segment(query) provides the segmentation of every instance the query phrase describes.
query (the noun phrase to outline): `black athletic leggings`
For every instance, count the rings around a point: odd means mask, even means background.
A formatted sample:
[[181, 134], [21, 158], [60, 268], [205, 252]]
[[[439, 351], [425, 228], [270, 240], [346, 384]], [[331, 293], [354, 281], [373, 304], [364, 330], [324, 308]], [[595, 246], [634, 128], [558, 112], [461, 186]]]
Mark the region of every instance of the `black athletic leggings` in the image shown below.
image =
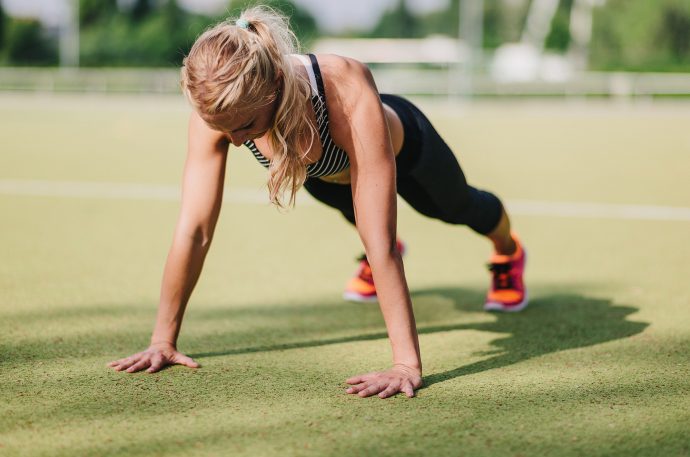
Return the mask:
[[[397, 181], [397, 193], [421, 214], [453, 224], [464, 224], [480, 234], [487, 234], [497, 227], [502, 211], [502, 205], [499, 199], [491, 193], [477, 189], [467, 184], [465, 177], [455, 156], [425, 116], [414, 104], [399, 96], [381, 94], [381, 101], [391, 107], [401, 119], [404, 131], [404, 140], [402, 148], [396, 159]], [[338, 209], [350, 223], [355, 224], [351, 186], [326, 182], [317, 178], [308, 178], [304, 186], [313, 197], [329, 206]]]

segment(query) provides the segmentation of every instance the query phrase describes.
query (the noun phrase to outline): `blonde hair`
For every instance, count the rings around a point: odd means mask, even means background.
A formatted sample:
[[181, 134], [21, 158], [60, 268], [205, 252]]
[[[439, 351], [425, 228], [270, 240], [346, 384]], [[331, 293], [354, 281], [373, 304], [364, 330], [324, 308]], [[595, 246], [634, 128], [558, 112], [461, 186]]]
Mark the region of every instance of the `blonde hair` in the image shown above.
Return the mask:
[[[265, 105], [275, 98], [275, 81], [282, 77], [281, 94], [268, 139], [273, 153], [269, 170], [268, 190], [271, 202], [280, 208], [284, 207], [282, 200], [285, 190], [289, 192], [288, 206], [293, 206], [298, 189], [302, 186], [307, 177], [306, 166], [303, 160], [315, 139], [315, 128], [310, 122], [307, 110], [310, 93], [309, 82], [295, 72], [290, 62], [290, 55], [299, 52], [299, 43], [294, 33], [290, 30], [288, 18], [266, 6], [257, 6], [246, 10], [235, 20], [229, 19], [214, 26], [199, 37], [184, 60], [181, 72], [181, 86], [186, 97], [200, 114], [214, 115], [237, 110], [253, 110]], [[308, 132], [310, 139], [306, 148], [300, 138]]]

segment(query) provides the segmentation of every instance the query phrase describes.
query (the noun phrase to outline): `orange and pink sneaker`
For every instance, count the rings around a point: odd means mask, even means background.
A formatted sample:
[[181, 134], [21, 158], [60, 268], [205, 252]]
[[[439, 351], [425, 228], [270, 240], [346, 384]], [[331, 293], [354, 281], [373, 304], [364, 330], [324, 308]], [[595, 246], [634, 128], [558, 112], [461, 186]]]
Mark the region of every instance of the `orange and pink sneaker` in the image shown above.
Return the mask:
[[516, 243], [517, 247], [516, 252], [511, 255], [503, 255], [495, 254], [490, 258], [489, 269], [492, 275], [492, 283], [485, 302], [484, 309], [488, 311], [516, 312], [520, 311], [526, 307], [528, 303], [528, 295], [523, 281], [523, 277], [526, 260], [526, 253], [517, 236], [513, 232], [512, 236]]
[[[375, 302], [378, 300], [376, 291], [370, 266], [365, 254], [358, 258], [359, 264], [358, 270], [355, 274], [348, 282], [342, 297], [347, 301], [360, 302]], [[402, 240], [397, 240], [397, 247], [401, 255], [405, 255], [406, 247]]]

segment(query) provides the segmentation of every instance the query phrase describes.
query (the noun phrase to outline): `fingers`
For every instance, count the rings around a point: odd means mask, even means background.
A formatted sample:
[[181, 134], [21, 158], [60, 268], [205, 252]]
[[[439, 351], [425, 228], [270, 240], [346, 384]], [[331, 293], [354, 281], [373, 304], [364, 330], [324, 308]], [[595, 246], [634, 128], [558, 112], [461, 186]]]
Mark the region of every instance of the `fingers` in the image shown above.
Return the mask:
[[179, 364], [192, 368], [199, 368], [201, 364], [199, 364], [192, 359], [192, 358], [179, 353], [177, 353], [173, 358], [173, 362]]
[[400, 392], [405, 394], [409, 399], [415, 396], [414, 388], [411, 383], [407, 382], [401, 384], [396, 382], [394, 383], [364, 383], [349, 388], [345, 391], [350, 394], [356, 394], [361, 397], [367, 397], [378, 394], [379, 398], [387, 398], [395, 395]]
[[146, 370], [149, 373], [154, 373], [159, 371], [167, 365], [167, 364], [163, 358], [159, 357], [152, 360], [150, 367]]
[[150, 366], [151, 362], [149, 358], [145, 358], [147, 359], [142, 359], [138, 361], [125, 370], [127, 371], [125, 372], [131, 373], [140, 371]]
[[382, 391], [377, 395], [381, 398], [387, 398], [396, 394], [400, 391], [400, 389], [398, 385], [390, 385], [384, 390]]
[[380, 383], [376, 383], [374, 384], [370, 384], [365, 388], [359, 391], [358, 394], [361, 397], [368, 397], [376, 394], [386, 389], [387, 385]]
[[368, 373], [356, 376], [350, 378], [345, 381], [348, 384], [359, 384], [367, 381], [377, 374], [377, 373], [373, 372], [372, 373]]
[[346, 393], [359, 395], [361, 397], [368, 397], [380, 393], [386, 392], [386, 397], [381, 398], [385, 398], [398, 392], [397, 386], [392, 385], [384, 381], [377, 382], [373, 381], [371, 382], [364, 382], [346, 389]]
[[400, 390], [402, 392], [409, 398], [411, 398], [415, 396], [414, 388], [413, 388], [412, 384], [408, 382], [404, 382]]
[[120, 371], [125, 368], [119, 368], [118, 367], [124, 366], [129, 367], [133, 362], [134, 364], [135, 359], [139, 357], [141, 353], [137, 353], [132, 356], [124, 358], [108, 363], [108, 366], [114, 368], [118, 371]]
[[166, 366], [173, 364], [180, 364], [192, 368], [198, 368], [202, 366], [190, 357], [178, 352], [168, 352], [148, 349], [149, 350], [135, 354], [129, 357], [110, 362], [107, 365], [117, 371], [125, 371], [129, 373], [137, 372], [145, 369], [149, 373], [158, 372]]
[[361, 383], [361, 384], [347, 388], [345, 393], [352, 394], [356, 394], [367, 387], [369, 385], [365, 383]]
[[346, 382], [352, 385], [346, 389], [346, 393], [351, 394], [355, 394], [361, 397], [367, 397], [378, 394], [379, 398], [387, 398], [403, 392], [408, 398], [415, 397], [415, 387], [421, 387], [421, 378], [418, 376], [411, 376], [405, 373], [400, 374], [399, 370], [390, 370], [386, 372], [376, 372], [347, 379]]
[[113, 362], [112, 362], [111, 366], [117, 371], [122, 371], [127, 369], [133, 365], [139, 360], [133, 356]]
[[[368, 389], [372, 389], [373, 387], [378, 385], [379, 383], [372, 381], [366, 382], [366, 381], [356, 385], [352, 386], [346, 389], [346, 392], [352, 394], [360, 394]], [[362, 396], [369, 396], [373, 394], [369, 393]], [[381, 390], [385, 388], [386, 386], [382, 384]], [[374, 392], [377, 393], [378, 391]]]
[[146, 352], [140, 352], [129, 357], [115, 361], [109, 363], [108, 366], [112, 367], [117, 371], [125, 371], [130, 373], [134, 372], [139, 371], [151, 365], [151, 361], [152, 357]]

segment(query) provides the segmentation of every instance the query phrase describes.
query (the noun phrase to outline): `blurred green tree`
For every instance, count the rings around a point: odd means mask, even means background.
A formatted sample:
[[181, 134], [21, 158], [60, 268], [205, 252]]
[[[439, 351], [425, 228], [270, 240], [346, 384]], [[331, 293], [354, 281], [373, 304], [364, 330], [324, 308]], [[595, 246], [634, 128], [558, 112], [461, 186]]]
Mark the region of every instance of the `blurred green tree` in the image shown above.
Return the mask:
[[[81, 39], [80, 60], [83, 66], [179, 66], [184, 55], [189, 49], [197, 36], [210, 25], [224, 19], [191, 14], [180, 7], [176, 0], [155, 1], [151, 0], [137, 0], [127, 7], [118, 9], [117, 0], [81, 0]], [[309, 42], [317, 35], [317, 26], [313, 17], [287, 0], [275, 0], [263, 2], [286, 14], [290, 19], [295, 32], [302, 42]], [[238, 15], [240, 9], [256, 2], [245, 1], [232, 4], [234, 8], [233, 15]]]
[[405, 0], [398, 0], [396, 6], [392, 9], [385, 12], [375, 27], [369, 34], [374, 37], [393, 38], [418, 38], [425, 35], [420, 18], [412, 14], [408, 8]]
[[659, 32], [660, 41], [667, 46], [674, 61], [679, 64], [686, 63], [690, 63], [690, 8], [683, 9], [678, 5], [669, 5], [665, 10], [663, 15]]
[[[450, 0], [448, 7], [444, 9], [417, 16], [413, 15], [405, 5], [404, 0], [400, 0], [395, 9], [383, 15], [378, 24], [368, 35], [372, 37], [394, 37], [405, 38], [420, 37], [432, 35], [443, 35], [457, 37], [459, 32], [460, 6], [460, 0]], [[486, 48], [494, 48], [507, 41], [517, 41], [519, 37], [519, 28], [516, 24], [524, 19], [527, 8], [522, 4], [515, 6], [511, 4], [506, 5], [505, 0], [484, 0], [484, 30], [483, 43]], [[516, 21], [516, 15], [520, 16]]]
[[135, 0], [129, 12], [129, 16], [132, 18], [133, 22], [139, 22], [143, 20], [149, 16], [154, 11], [154, 7], [151, 0]]
[[690, 56], [688, 52], [690, 45], [690, 2], [686, 0], [657, 0], [653, 2], [646, 0], [608, 0], [605, 6], [595, 9], [590, 63], [593, 69], [603, 70], [652, 71], [690, 71]]
[[564, 52], [568, 49], [571, 40], [570, 29], [570, 15], [573, 3], [573, 0], [560, 0], [556, 14], [552, 21], [550, 32], [546, 39], [545, 48], [547, 49]]
[[513, 37], [510, 37], [507, 32], [509, 31], [505, 26], [507, 19], [508, 10], [504, 9], [504, 3], [500, 0], [484, 0], [483, 43], [484, 48], [494, 49], [507, 41], [513, 41]]
[[17, 19], [15, 18], [9, 21], [6, 37], [5, 55], [8, 63], [14, 65], [35, 65], [39, 66], [56, 65], [59, 59], [57, 46], [55, 40], [51, 40], [46, 34], [46, 31], [40, 22], [34, 19]]
[[140, 0], [132, 4], [129, 8], [119, 9], [115, 0], [82, 0], [82, 4], [87, 3], [90, 10], [83, 12], [82, 17], [80, 60], [83, 66], [176, 66], [180, 64], [184, 54], [198, 34], [214, 20], [212, 18], [190, 14], [180, 8], [176, 0], [168, 0], [164, 2], [151, 2], [147, 0]]
[[459, 0], [451, 0], [449, 4], [448, 8], [423, 15], [420, 19], [421, 25], [426, 36], [431, 35], [437, 35], [458, 36], [459, 28]]
[[1, 2], [0, 4], [0, 51], [4, 48], [5, 42], [5, 38], [6, 30], [8, 19], [5, 13]]
[[118, 13], [117, 0], [79, 0], [79, 18], [80, 28], [84, 29], [92, 26], [95, 24], [102, 24], [110, 19]]

